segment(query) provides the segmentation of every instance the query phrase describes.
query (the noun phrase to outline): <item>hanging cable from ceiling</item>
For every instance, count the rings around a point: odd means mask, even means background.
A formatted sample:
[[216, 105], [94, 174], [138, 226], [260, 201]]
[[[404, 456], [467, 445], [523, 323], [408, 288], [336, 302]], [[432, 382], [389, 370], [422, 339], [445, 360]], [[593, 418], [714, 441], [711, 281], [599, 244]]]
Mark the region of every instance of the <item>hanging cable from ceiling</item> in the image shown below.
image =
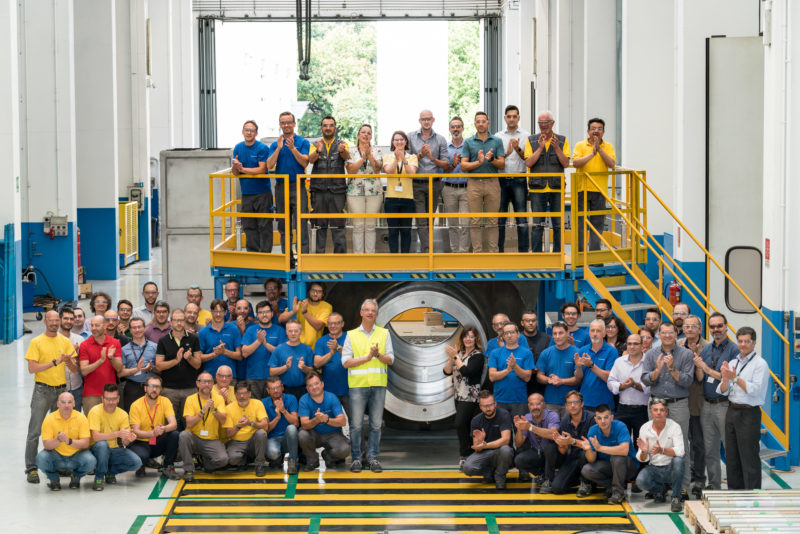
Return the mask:
[[[310, 64], [311, 26], [311, 0], [305, 0], [305, 37], [303, 34], [303, 0], [296, 0], [296, 7], [297, 39], [298, 46], [299, 76], [301, 80], [309, 80], [310, 76], [308, 72]], [[304, 48], [304, 39], [305, 41], [305, 51]]]

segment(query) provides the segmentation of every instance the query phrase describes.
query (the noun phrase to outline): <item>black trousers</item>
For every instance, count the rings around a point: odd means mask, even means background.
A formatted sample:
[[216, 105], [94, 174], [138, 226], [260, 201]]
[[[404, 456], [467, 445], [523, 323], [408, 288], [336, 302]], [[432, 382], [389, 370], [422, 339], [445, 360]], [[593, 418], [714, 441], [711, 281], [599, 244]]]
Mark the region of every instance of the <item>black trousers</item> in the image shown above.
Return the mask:
[[615, 414], [615, 419], [624, 423], [633, 437], [633, 444], [635, 445], [639, 436], [639, 432], [642, 425], [648, 422], [648, 416], [647, 405], [632, 405], [618, 404]]
[[761, 419], [761, 412], [760, 407], [736, 408], [731, 404], [727, 410], [725, 422], [725, 445], [728, 486], [729, 490], [761, 489], [761, 462], [759, 454]]
[[706, 482], [706, 468], [704, 439], [700, 416], [690, 416], [689, 435], [689, 439], [691, 451], [691, 482], [695, 485], [704, 486]]
[[578, 454], [573, 456], [567, 457], [559, 454], [558, 461], [562, 462], [553, 480], [552, 485], [553, 492], [557, 494], [561, 494], [569, 492], [571, 488], [577, 484], [581, 478], [581, 471], [586, 462], [585, 455], [585, 451], [581, 450]]
[[471, 447], [473, 440], [470, 432], [472, 419], [479, 411], [478, 403], [469, 401], [460, 401], [456, 400], [455, 403], [456, 412], [455, 417], [455, 425], [459, 443], [459, 456], [467, 458], [473, 451]]

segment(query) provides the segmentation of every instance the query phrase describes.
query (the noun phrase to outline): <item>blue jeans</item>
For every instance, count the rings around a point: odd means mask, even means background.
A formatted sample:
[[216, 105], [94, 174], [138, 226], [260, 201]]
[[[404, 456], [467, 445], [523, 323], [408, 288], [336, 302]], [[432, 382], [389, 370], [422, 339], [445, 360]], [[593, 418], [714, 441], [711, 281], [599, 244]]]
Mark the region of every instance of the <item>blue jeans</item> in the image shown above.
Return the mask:
[[102, 441], [94, 444], [91, 448], [91, 452], [96, 459], [95, 475], [95, 479], [102, 480], [106, 474], [114, 476], [129, 471], [134, 471], [140, 468], [142, 464], [141, 460], [133, 451], [123, 447], [110, 448], [106, 441]]
[[351, 455], [353, 461], [362, 459], [361, 440], [363, 420], [367, 405], [369, 409], [369, 434], [367, 446], [367, 462], [378, 458], [380, 446], [381, 429], [385, 400], [386, 386], [374, 386], [350, 388], [350, 403], [352, 418], [349, 423], [350, 427]]
[[644, 490], [656, 494], [664, 493], [666, 483], [672, 483], [672, 498], [680, 498], [685, 467], [685, 462], [684, 457], [673, 457], [669, 465], [661, 466], [656, 466], [650, 465], [643, 469], [638, 475], [636, 479], [637, 485]]
[[[561, 207], [560, 193], [531, 193], [531, 212], [544, 212], [548, 211], [554, 214], [550, 216], [553, 229], [553, 252], [561, 252], [561, 218], [554, 215], [560, 213]], [[543, 252], [543, 234], [546, 227], [546, 217], [532, 217], [531, 240], [531, 252]]]
[[[515, 212], [518, 213], [526, 211], [527, 197], [528, 193], [527, 188], [527, 182], [525, 178], [500, 178], [500, 205], [499, 212], [508, 212], [508, 203], [511, 203]], [[518, 252], [528, 252], [528, 226], [526, 217], [516, 217], [518, 244]], [[499, 218], [498, 223], [499, 230], [498, 237], [498, 242], [499, 252], [504, 252], [505, 229], [507, 218]]]
[[77, 452], [71, 456], [64, 456], [54, 450], [43, 450], [36, 455], [36, 465], [47, 477], [51, 481], [59, 479], [58, 471], [72, 471], [74, 477], [81, 478], [93, 470], [97, 463], [95, 458], [89, 450], [82, 450]]
[[266, 455], [269, 460], [277, 460], [288, 451], [290, 459], [298, 460], [298, 428], [290, 424], [285, 428], [285, 433], [281, 436], [268, 438]]

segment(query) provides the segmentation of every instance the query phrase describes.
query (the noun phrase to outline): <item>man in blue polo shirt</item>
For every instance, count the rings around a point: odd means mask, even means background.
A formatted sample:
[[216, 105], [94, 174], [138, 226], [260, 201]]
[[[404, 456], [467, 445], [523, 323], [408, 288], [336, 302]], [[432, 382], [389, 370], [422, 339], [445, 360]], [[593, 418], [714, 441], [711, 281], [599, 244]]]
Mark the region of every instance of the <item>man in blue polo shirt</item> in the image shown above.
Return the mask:
[[614, 398], [607, 384], [609, 374], [618, 356], [618, 352], [616, 348], [605, 342], [605, 324], [603, 320], [597, 319], [590, 324], [589, 331], [590, 343], [578, 349], [575, 359], [576, 365], [576, 375], [581, 382], [581, 392], [584, 398], [585, 410], [594, 411], [598, 405], [606, 404], [614, 409]]
[[297, 320], [291, 319], [286, 324], [286, 335], [288, 339], [273, 350], [269, 361], [270, 371], [270, 376], [280, 376], [288, 394], [294, 395], [299, 400], [305, 393], [305, 373], [314, 372], [313, 352], [310, 347], [300, 342], [301, 325]]
[[[244, 123], [242, 133], [245, 141], [239, 143], [234, 147], [231, 171], [233, 175], [261, 175], [266, 174], [266, 164], [269, 154], [269, 148], [263, 143], [257, 140], [258, 126], [254, 120], [249, 120]], [[242, 198], [240, 211], [244, 213], [268, 213], [272, 206], [272, 197], [270, 180], [266, 178], [240, 178], [239, 182]], [[272, 252], [272, 219], [264, 218], [243, 217], [242, 225], [246, 238], [246, 250], [250, 252]]]
[[595, 425], [589, 430], [588, 439], [581, 442], [581, 446], [585, 451], [586, 462], [581, 471], [581, 475], [590, 482], [604, 486], [609, 504], [620, 504], [625, 498], [625, 492], [628, 482], [636, 476], [638, 467], [634, 445], [631, 441], [631, 435], [624, 423], [614, 420], [614, 416], [608, 405], [601, 405], [596, 408], [595, 415]]
[[298, 401], [294, 396], [284, 393], [284, 387], [279, 377], [270, 377], [267, 381], [267, 397], [261, 400], [267, 412], [268, 422], [267, 433], [268, 431], [267, 456], [271, 463], [279, 463], [282, 458], [282, 454], [289, 453], [289, 458], [287, 462], [287, 474], [295, 474], [299, 471], [297, 467], [298, 451], [298, 429], [299, 425], [298, 410]]
[[227, 307], [223, 299], [216, 299], [211, 302], [210, 309], [212, 316], [212, 322], [200, 331], [198, 336], [202, 353], [203, 369], [215, 377], [218, 368], [223, 365], [229, 366], [232, 370], [235, 378], [237, 378], [237, 363], [241, 358], [241, 335], [235, 323], [226, 323], [224, 319]]
[[[462, 146], [461, 157], [461, 168], [466, 173], [494, 174], [505, 168], [505, 148], [500, 140], [489, 133], [490, 122], [486, 113], [479, 110], [475, 115], [476, 135], [465, 140]], [[467, 188], [467, 199], [469, 212], [475, 213], [483, 211], [496, 213], [499, 209], [500, 203], [500, 185], [497, 177], [477, 177], [468, 179]], [[486, 217], [486, 224], [488, 231], [488, 252], [495, 253], [499, 252], [498, 237], [499, 233], [497, 217]], [[478, 253], [482, 252], [483, 233], [480, 225], [481, 217], [471, 217], [470, 235], [473, 252]]]
[[531, 378], [534, 366], [532, 353], [526, 348], [519, 346], [519, 333], [517, 325], [513, 323], [507, 323], [503, 328], [504, 346], [494, 349], [489, 358], [489, 378], [494, 384], [494, 394], [498, 407], [502, 408], [509, 412], [512, 417], [524, 415], [527, 411], [527, 383]]
[[327, 321], [328, 333], [317, 341], [314, 348], [314, 368], [321, 369], [322, 379], [326, 386], [326, 390], [336, 395], [349, 419], [350, 416], [348, 374], [341, 361], [342, 351], [347, 335], [343, 330], [344, 322], [342, 315], [334, 311], [328, 317]]
[[324, 384], [316, 373], [309, 373], [306, 378], [307, 393], [300, 399], [298, 413], [300, 419], [301, 429], [299, 433], [299, 442], [307, 461], [304, 470], [309, 471], [316, 469], [319, 465], [317, 448], [323, 447], [322, 456], [326, 464], [326, 468], [341, 460], [345, 459], [350, 451], [350, 443], [343, 435], [342, 428], [347, 422], [345, 414], [336, 396], [332, 393], [324, 391]]
[[250, 390], [255, 398], [259, 399], [264, 397], [266, 384], [269, 377], [269, 360], [276, 347], [287, 340], [285, 330], [273, 323], [273, 313], [268, 301], [264, 300], [256, 304], [256, 313], [258, 320], [252, 327], [247, 329], [242, 338], [242, 356], [244, 361], [245, 373], [240, 379], [246, 378]]
[[[297, 225], [297, 201], [296, 182], [298, 174], [304, 174], [309, 162], [309, 155], [311, 150], [315, 150], [307, 140], [295, 134], [294, 130], [296, 125], [295, 116], [287, 111], [280, 114], [278, 123], [283, 134], [269, 146], [270, 155], [267, 161], [267, 169], [275, 168], [275, 175], [288, 175], [289, 189], [289, 205], [285, 206], [285, 196], [284, 189], [286, 185], [283, 177], [275, 177], [275, 203], [278, 216], [278, 226], [281, 237], [281, 252], [285, 253], [287, 246], [286, 239], [285, 216], [287, 212], [291, 214], [291, 226], [293, 230]], [[301, 226], [301, 253], [308, 253], [309, 247], [309, 228], [308, 221], [304, 221]], [[308, 213], [308, 201], [305, 189], [301, 187], [300, 209], [304, 213]], [[291, 237], [291, 228], [288, 233]]]
[[555, 322], [552, 327], [552, 336], [554, 344], [542, 352], [536, 365], [537, 371], [537, 379], [541, 384], [545, 384], [545, 391], [544, 396], [547, 409], [554, 411], [562, 417], [566, 416], [565, 403], [566, 395], [580, 382], [575, 375], [575, 357], [577, 350], [570, 342], [566, 324], [562, 322]]

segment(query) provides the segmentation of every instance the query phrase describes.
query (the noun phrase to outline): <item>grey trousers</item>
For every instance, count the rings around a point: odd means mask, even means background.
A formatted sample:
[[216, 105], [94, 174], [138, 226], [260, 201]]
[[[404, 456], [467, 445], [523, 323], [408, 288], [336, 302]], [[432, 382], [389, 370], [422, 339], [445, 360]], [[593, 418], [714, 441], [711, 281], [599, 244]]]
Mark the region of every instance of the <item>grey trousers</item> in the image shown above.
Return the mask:
[[259, 429], [246, 441], [238, 441], [232, 439], [225, 444], [228, 457], [228, 462], [230, 465], [237, 466], [243, 463], [246, 464], [248, 458], [254, 458], [256, 465], [263, 465], [266, 461], [265, 457], [267, 444], [267, 435], [264, 431]]
[[[447, 219], [450, 247], [451, 253], [468, 253], [470, 245], [469, 226], [470, 221], [468, 217], [457, 218], [453, 217]], [[454, 213], [463, 213], [468, 212], [466, 186], [462, 187], [455, 187], [444, 184], [442, 191], [445, 212]]]
[[705, 462], [708, 475], [708, 481], [716, 490], [721, 489], [720, 445], [725, 433], [725, 420], [729, 405], [727, 400], [716, 404], [712, 404], [704, 400], [702, 408], [701, 422], [704, 442], [705, 454]]
[[[271, 253], [273, 244], [273, 218], [264, 218], [242, 217], [242, 229], [244, 230], [246, 238], [246, 250], [249, 252], [260, 252]], [[265, 214], [269, 213], [272, 206], [272, 191], [263, 193], [250, 195], [242, 194], [241, 212]]]
[[[429, 196], [428, 184], [426, 179], [425, 183], [413, 183], [413, 194], [416, 213], [427, 213], [429, 208], [428, 200]], [[417, 230], [420, 242], [420, 253], [427, 253], [429, 250], [428, 235], [428, 218], [416, 218]], [[432, 208], [435, 213], [442, 193], [444, 185], [440, 178], [435, 178], [433, 184], [433, 193]]]
[[183, 414], [185, 402], [187, 398], [197, 392], [197, 388], [191, 387], [193, 388], [182, 388], [178, 389], [170, 388], [163, 388], [161, 394], [171, 402], [174, 410], [179, 432], [185, 428], [185, 421]]
[[202, 458], [205, 468], [210, 471], [222, 468], [227, 465], [229, 459], [225, 446], [221, 441], [212, 439], [202, 439], [188, 430], [183, 430], [179, 436], [179, 455], [183, 463], [184, 472], [194, 472], [193, 454], [198, 454]]
[[[330, 228], [332, 242], [333, 242], [333, 253], [347, 253], [346, 232], [345, 225], [346, 219], [342, 218], [322, 218], [311, 220], [317, 230], [316, 233], [316, 254], [322, 254], [326, 252], [327, 238], [327, 230]], [[327, 191], [316, 191], [311, 193], [313, 212], [318, 215], [327, 213], [340, 214], [343, 212], [346, 200], [345, 193], [337, 194]]]
[[[292, 232], [297, 226], [297, 214], [298, 210], [296, 184], [293, 182], [289, 184], [289, 207], [285, 206], [284, 192], [285, 180], [275, 183], [275, 197], [276, 215], [278, 219], [278, 228], [281, 239], [281, 252], [285, 253], [287, 248], [286, 239], [287, 230], [285, 227], [285, 213], [288, 211], [290, 215], [290, 223], [291, 227], [288, 231], [289, 237], [289, 249], [291, 249], [291, 240]], [[309, 252], [309, 224], [308, 220], [303, 220], [300, 228], [301, 234], [299, 237], [301, 241], [300, 252], [305, 254]], [[301, 190], [300, 209], [302, 213], [308, 213], [308, 203], [305, 186], [301, 184]]]
[[631, 456], [611, 456], [609, 460], [598, 460], [592, 463], [586, 463], [581, 470], [581, 475], [586, 479], [599, 485], [612, 488], [613, 492], [618, 493], [624, 493], [628, 482], [636, 477], [637, 471], [636, 463]]
[[465, 462], [462, 467], [463, 473], [468, 476], [476, 476], [493, 477], [495, 481], [504, 480], [513, 462], [514, 452], [510, 446], [504, 445], [497, 449], [490, 449], [474, 452], [466, 458]]
[[298, 434], [298, 439], [301, 449], [312, 466], [316, 463], [314, 459], [318, 458], [316, 450], [318, 447], [322, 447], [329, 452], [332, 457], [337, 460], [346, 458], [350, 452], [350, 442], [340, 431], [322, 434], [313, 429], [309, 430], [301, 429]]
[[45, 418], [50, 412], [55, 411], [57, 398], [62, 392], [66, 391], [66, 385], [59, 387], [53, 387], [38, 383], [35, 383], [30, 405], [31, 411], [26, 441], [25, 456], [26, 471], [37, 468], [36, 459], [42, 423]]

